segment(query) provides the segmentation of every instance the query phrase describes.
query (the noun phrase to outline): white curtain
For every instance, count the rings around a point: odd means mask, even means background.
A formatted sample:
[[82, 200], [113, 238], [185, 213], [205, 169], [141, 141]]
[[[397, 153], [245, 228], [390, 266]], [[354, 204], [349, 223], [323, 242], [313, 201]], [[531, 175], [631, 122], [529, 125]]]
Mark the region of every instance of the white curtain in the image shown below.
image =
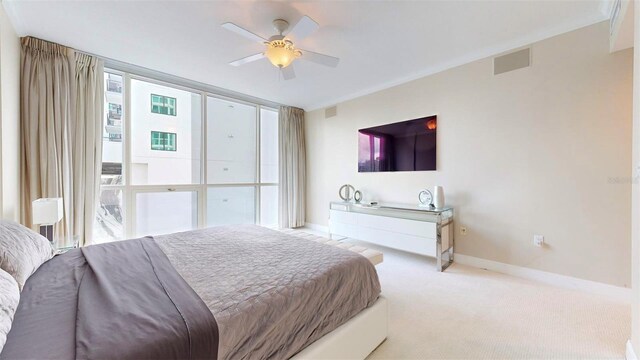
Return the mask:
[[99, 196], [102, 154], [102, 120], [104, 112], [104, 74], [103, 61], [95, 57], [79, 53], [75, 53], [76, 65], [75, 84], [76, 92], [76, 122], [74, 128], [75, 134], [73, 163], [74, 179], [73, 184], [75, 220], [73, 233], [77, 235], [82, 245], [92, 244], [92, 236], [96, 207]]
[[74, 86], [74, 50], [65, 47], [33, 38], [22, 38], [21, 98], [22, 172], [22, 223], [32, 227], [32, 201], [45, 197], [62, 197], [64, 202], [64, 216], [62, 222], [56, 226], [56, 237], [61, 244], [72, 238], [71, 233], [73, 227], [72, 184], [73, 175], [71, 169], [71, 125], [75, 117]]
[[306, 157], [304, 123], [304, 110], [297, 108], [285, 106], [281, 106], [279, 110], [279, 221], [279, 228], [292, 228], [304, 226], [305, 222], [306, 184]]
[[102, 65], [100, 60], [75, 53], [73, 49], [31, 37], [22, 38], [21, 102], [22, 170], [22, 207], [21, 218], [23, 225], [32, 226], [31, 201], [46, 197], [62, 197], [64, 204], [64, 218], [56, 227], [56, 246], [70, 245], [76, 240], [83, 246], [94, 218], [96, 196], [101, 154], [101, 135], [99, 131], [102, 123], [103, 83], [101, 71]]

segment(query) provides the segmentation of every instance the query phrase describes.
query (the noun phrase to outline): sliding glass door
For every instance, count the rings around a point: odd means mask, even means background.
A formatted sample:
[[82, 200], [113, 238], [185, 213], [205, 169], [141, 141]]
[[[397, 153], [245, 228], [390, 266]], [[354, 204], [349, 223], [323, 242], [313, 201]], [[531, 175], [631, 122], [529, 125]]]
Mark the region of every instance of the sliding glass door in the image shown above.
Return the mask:
[[102, 183], [94, 233], [94, 242], [104, 242], [146, 235], [155, 235], [210, 226], [257, 223], [268, 226], [277, 226], [278, 212], [277, 178], [278, 174], [278, 115], [277, 110], [204, 92], [115, 71], [105, 71], [105, 117], [104, 121]]

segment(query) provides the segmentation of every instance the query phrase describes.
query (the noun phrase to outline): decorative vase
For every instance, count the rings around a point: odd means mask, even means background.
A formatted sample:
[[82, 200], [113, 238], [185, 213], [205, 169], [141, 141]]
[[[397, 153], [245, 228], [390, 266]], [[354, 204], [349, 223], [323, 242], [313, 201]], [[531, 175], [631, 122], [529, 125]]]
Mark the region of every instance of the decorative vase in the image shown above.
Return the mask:
[[433, 194], [434, 200], [434, 204], [435, 208], [440, 209], [444, 207], [445, 201], [444, 196], [444, 192], [442, 186], [436, 186], [435, 185]]

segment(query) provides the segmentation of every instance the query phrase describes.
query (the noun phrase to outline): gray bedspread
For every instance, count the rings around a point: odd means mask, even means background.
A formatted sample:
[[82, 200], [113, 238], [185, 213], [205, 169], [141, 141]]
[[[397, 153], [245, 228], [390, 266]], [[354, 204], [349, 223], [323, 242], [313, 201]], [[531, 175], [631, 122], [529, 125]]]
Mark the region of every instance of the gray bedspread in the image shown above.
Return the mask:
[[347, 250], [303, 239], [253, 225], [213, 228], [154, 237], [176, 269], [201, 298], [213, 314], [218, 324], [220, 336], [218, 359], [287, 359], [324, 335], [333, 330], [376, 301], [380, 293], [380, 285], [375, 268], [365, 257]]
[[88, 247], [71, 251], [46, 262], [27, 280], [7, 341], [0, 355], [2, 359], [215, 359], [218, 345], [217, 326], [211, 312], [198, 296], [175, 270], [164, 253], [150, 237]]

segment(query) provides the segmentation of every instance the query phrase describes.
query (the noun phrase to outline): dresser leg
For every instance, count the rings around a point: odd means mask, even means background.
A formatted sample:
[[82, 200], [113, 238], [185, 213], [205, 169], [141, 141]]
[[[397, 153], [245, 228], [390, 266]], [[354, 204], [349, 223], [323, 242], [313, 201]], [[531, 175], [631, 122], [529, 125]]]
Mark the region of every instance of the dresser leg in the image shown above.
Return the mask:
[[439, 232], [437, 236], [438, 237], [437, 241], [436, 262], [437, 260], [436, 268], [438, 272], [442, 272], [443, 271], [442, 258], [442, 247], [441, 240]]

